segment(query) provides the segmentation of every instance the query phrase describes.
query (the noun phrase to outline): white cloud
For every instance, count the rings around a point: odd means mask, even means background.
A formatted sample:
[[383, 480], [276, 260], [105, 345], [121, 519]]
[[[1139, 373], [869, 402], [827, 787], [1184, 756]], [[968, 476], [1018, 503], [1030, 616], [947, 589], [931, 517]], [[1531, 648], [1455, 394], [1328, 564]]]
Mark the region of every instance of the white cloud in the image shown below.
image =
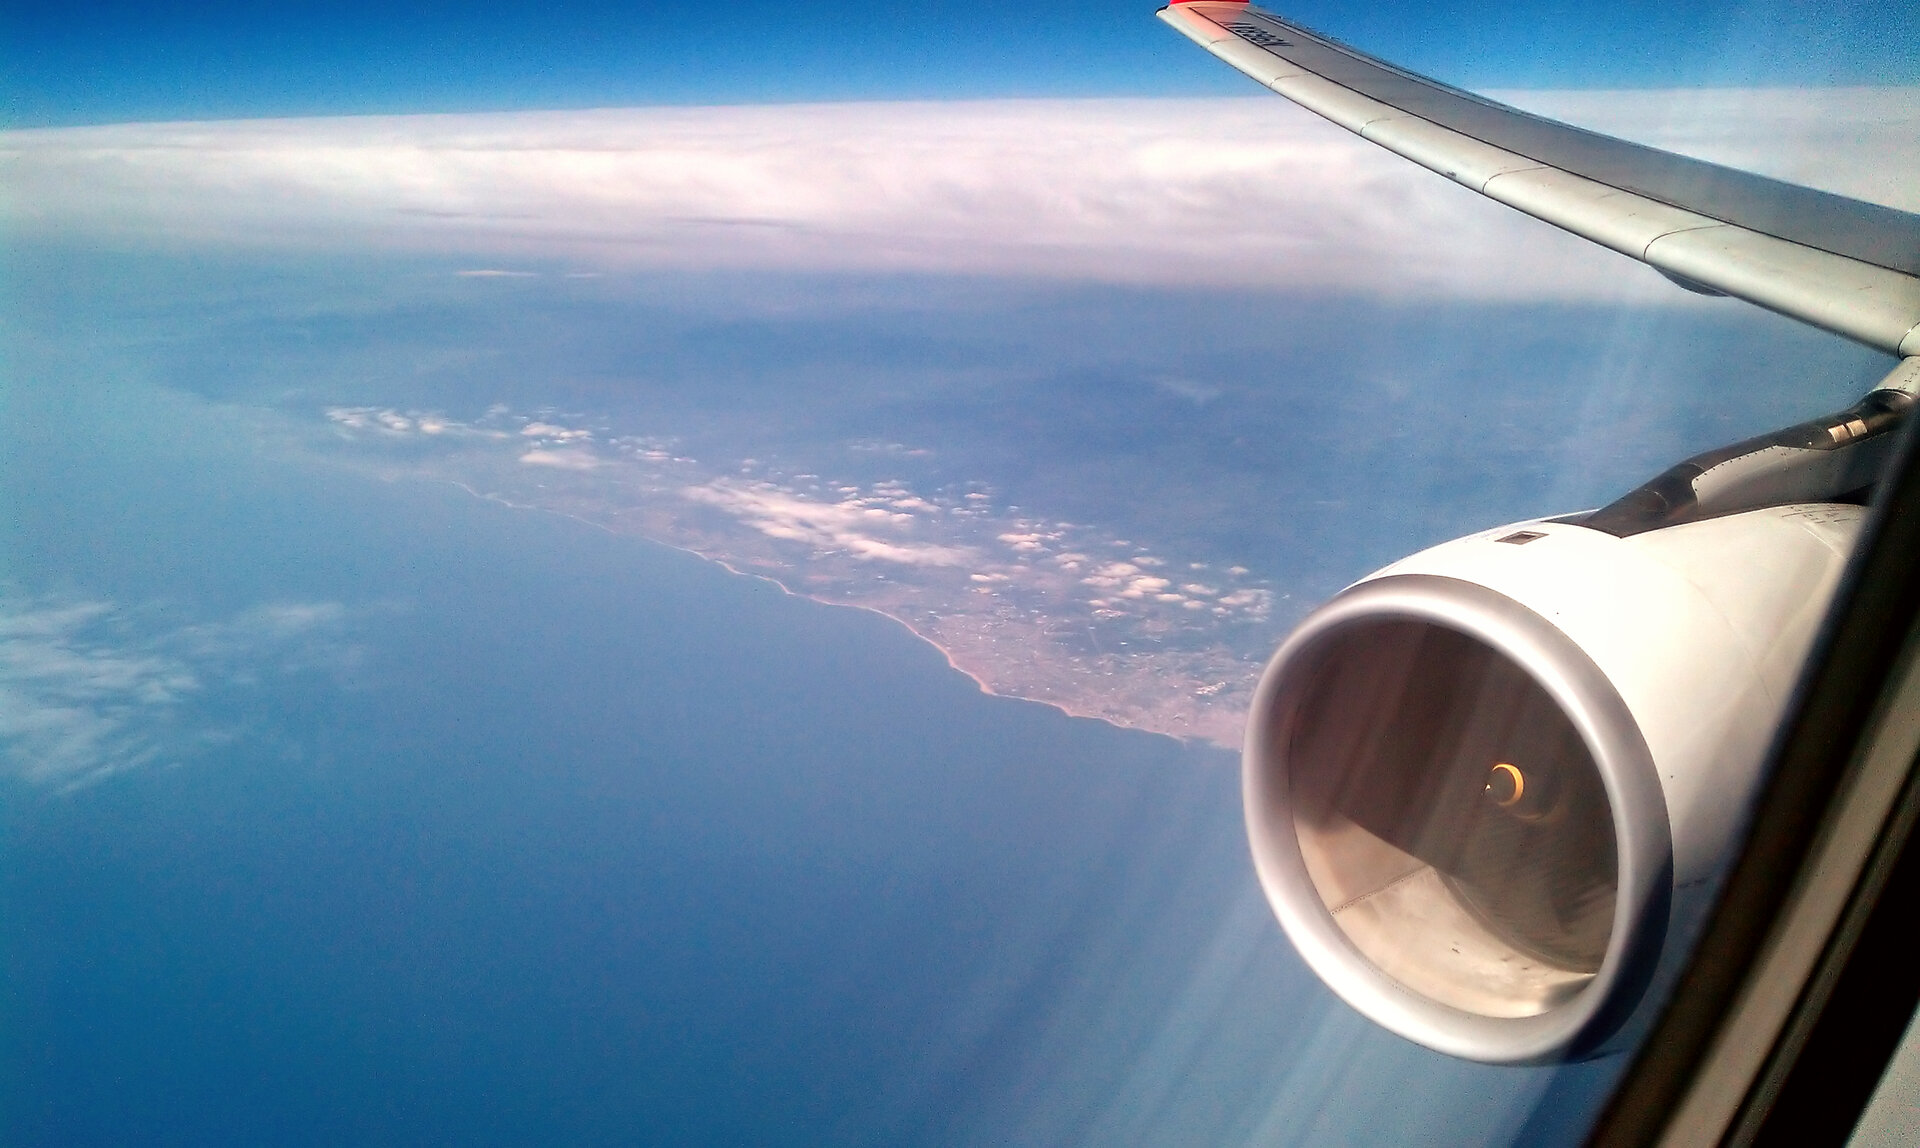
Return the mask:
[[[1620, 259], [1533, 222], [1387, 154], [1273, 96], [1208, 100], [1019, 101], [626, 110], [116, 126], [0, 132], [1, 224], [16, 234], [90, 235], [116, 241], [409, 249], [601, 266], [913, 270], [1500, 297], [1583, 297], [1631, 292], [1683, 302], [1651, 274], [1627, 274]], [[1920, 89], [1506, 94], [1509, 99], [1610, 130], [1912, 209], [1920, 206]], [[475, 278], [529, 274], [484, 265], [461, 273]]]
[[600, 466], [600, 460], [592, 454], [580, 449], [561, 449], [557, 450], [537, 448], [527, 451], [519, 457], [522, 464], [576, 471], [593, 470]]
[[[451, 419], [436, 413], [408, 412], [404, 414], [390, 409], [367, 407], [332, 407], [325, 410], [326, 418], [347, 431], [370, 431], [391, 438], [410, 437], [414, 435], [498, 438], [506, 437], [502, 431], [477, 428], [470, 424]], [[576, 432], [581, 437], [587, 432]]]
[[925, 567], [944, 567], [970, 564], [976, 557], [970, 548], [908, 541], [896, 541], [876, 536], [872, 530], [909, 528], [916, 522], [911, 515], [862, 506], [856, 501], [823, 503], [767, 483], [744, 484], [719, 478], [707, 484], [685, 489], [686, 498], [720, 509], [769, 537], [805, 543], [822, 550], [843, 551], [856, 558]]
[[1242, 611], [1250, 617], [1264, 618], [1270, 609], [1273, 599], [1271, 592], [1263, 589], [1244, 588], [1222, 596], [1217, 600], [1220, 607]]

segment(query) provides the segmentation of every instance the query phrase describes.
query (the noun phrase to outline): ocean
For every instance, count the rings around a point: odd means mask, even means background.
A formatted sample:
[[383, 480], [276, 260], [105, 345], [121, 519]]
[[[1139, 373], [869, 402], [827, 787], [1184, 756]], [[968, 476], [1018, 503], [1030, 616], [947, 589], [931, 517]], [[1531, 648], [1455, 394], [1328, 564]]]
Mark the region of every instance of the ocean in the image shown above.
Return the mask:
[[427, 482], [395, 481], [267, 449], [245, 411], [117, 373], [112, 355], [13, 342], [0, 494], [7, 769], [0, 786], [0, 1138], [9, 1143], [1098, 1144], [1387, 1142], [1454, 1121], [1463, 1139], [1546, 1139], [1592, 1106], [1610, 1069], [1516, 1070], [1463, 1065], [1378, 1033], [1325, 994], [1293, 955], [1262, 901], [1243, 850], [1234, 755], [984, 693], [927, 643], [877, 613], [819, 604], [685, 553]]

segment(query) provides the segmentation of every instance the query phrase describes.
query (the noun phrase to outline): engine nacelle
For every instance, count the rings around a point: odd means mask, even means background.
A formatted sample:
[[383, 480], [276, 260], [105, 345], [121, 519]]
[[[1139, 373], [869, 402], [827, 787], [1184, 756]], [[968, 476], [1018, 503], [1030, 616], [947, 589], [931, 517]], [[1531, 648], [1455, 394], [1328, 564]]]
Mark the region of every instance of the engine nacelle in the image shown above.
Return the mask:
[[1307, 617], [1268, 664], [1249, 717], [1242, 782], [1257, 873], [1282, 924], [1306, 962], [1348, 1003], [1389, 1030], [1444, 1053], [1491, 1062], [1539, 1062], [1592, 1054], [1634, 1013], [1674, 936], [1676, 902], [1712, 881], [1745, 814], [1771, 741], [1865, 513], [1851, 504], [1805, 504], [1756, 510], [1623, 536], [1550, 519], [1491, 530], [1429, 549], [1368, 576]]

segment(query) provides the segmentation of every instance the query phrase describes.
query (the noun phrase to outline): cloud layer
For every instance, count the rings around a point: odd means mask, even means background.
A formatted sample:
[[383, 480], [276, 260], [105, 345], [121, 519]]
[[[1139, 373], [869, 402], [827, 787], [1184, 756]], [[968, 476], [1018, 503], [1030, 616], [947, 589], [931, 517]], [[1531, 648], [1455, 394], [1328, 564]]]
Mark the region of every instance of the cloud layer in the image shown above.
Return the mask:
[[[17, 233], [174, 244], [245, 244], [317, 249], [399, 249], [476, 256], [476, 280], [550, 268], [719, 267], [975, 273], [1503, 298], [1617, 296], [1624, 278], [1662, 299], [1676, 299], [1649, 276], [1622, 276], [1620, 261], [1385, 154], [1275, 97], [1245, 99], [867, 104], [359, 118], [98, 127], [0, 133], [1, 222]], [[1507, 94], [1515, 102], [1628, 136], [1913, 209], [1920, 206], [1920, 90], [1838, 90]]]

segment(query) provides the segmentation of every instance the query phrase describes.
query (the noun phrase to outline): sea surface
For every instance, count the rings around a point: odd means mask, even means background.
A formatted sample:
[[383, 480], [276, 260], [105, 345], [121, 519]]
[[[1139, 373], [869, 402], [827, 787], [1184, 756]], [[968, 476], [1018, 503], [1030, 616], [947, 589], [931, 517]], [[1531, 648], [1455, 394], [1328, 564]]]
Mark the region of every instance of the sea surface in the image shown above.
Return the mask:
[[1296, 960], [1261, 899], [1244, 852], [1233, 755], [984, 693], [931, 646], [884, 616], [814, 602], [684, 553], [429, 482], [381, 482], [356, 469], [264, 451], [235, 407], [115, 373], [111, 359], [12, 338], [0, 494], [7, 766], [0, 789], [0, 1138], [11, 1144], [237, 1143], [1084, 1144], [1381, 1143], [1426, 1137], [1555, 1142], [1594, 1105], [1608, 1065], [1553, 1072], [1468, 1066], [1383, 1035], [1330, 998]]

